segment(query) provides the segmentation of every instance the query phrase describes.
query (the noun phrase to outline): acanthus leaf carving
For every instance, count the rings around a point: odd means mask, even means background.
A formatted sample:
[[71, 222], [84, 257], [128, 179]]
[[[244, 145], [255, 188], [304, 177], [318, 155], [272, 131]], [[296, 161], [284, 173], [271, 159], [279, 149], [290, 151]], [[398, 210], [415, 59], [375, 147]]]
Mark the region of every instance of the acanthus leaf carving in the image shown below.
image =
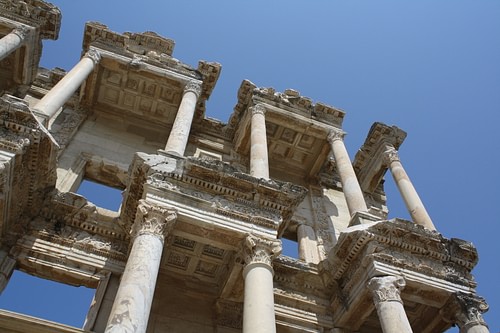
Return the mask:
[[244, 250], [244, 260], [247, 265], [258, 263], [264, 264], [270, 267], [272, 266], [272, 259], [277, 256], [281, 255], [282, 245], [280, 239], [265, 239], [249, 233], [245, 239]]
[[144, 234], [151, 234], [157, 236], [163, 241], [173, 228], [177, 218], [177, 211], [172, 208], [163, 207], [151, 204], [144, 200], [140, 199], [135, 221], [132, 227], [131, 234], [133, 238], [137, 237]]
[[488, 311], [489, 306], [483, 298], [477, 295], [458, 292], [451, 296], [446, 304], [440, 311], [441, 314], [446, 321], [456, 324], [458, 324], [462, 331], [468, 331], [470, 327], [479, 326], [487, 326], [487, 325], [483, 318], [482, 314]]
[[401, 295], [401, 291], [406, 285], [404, 278], [399, 276], [385, 276], [381, 277], [375, 277], [370, 280], [368, 284], [368, 288], [372, 291], [373, 299], [376, 304], [383, 302], [395, 301], [402, 303]]

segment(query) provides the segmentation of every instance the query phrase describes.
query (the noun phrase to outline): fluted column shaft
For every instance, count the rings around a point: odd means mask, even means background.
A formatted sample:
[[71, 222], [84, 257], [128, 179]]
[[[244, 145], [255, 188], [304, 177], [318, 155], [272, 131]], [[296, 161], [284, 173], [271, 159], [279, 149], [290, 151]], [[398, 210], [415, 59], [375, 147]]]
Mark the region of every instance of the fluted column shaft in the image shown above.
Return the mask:
[[268, 151], [266, 130], [265, 115], [266, 110], [264, 106], [260, 104], [256, 104], [251, 110], [252, 114], [251, 121], [250, 166], [250, 174], [255, 177], [260, 178], [269, 179]]
[[132, 228], [133, 244], [129, 256], [111, 311], [106, 328], [105, 333], [142, 333], [146, 332], [163, 249], [164, 238], [172, 229], [176, 219], [176, 210], [153, 206], [142, 200], [139, 206], [135, 223]]
[[28, 32], [28, 28], [23, 26], [24, 27], [17, 27], [12, 31], [8, 34], [0, 39], [0, 61], [8, 56], [20, 47], [22, 46], [26, 38]]
[[190, 81], [185, 87], [182, 99], [167, 142], [165, 149], [166, 152], [179, 156], [184, 156], [185, 150], [187, 146], [190, 131], [198, 99], [201, 93], [201, 84], [195, 81]]
[[347, 151], [344, 144], [343, 139], [344, 133], [340, 131], [331, 131], [328, 136], [328, 140], [331, 146], [332, 152], [334, 156], [337, 170], [341, 179], [343, 190], [350, 215], [352, 216], [357, 212], [365, 212], [368, 210], [365, 202], [363, 193], [360, 186]]
[[412, 331], [410, 324], [405, 312], [400, 294], [400, 290], [404, 288], [405, 282], [402, 277], [392, 276], [386, 276], [382, 277], [375, 277], [370, 280], [368, 284], [369, 289], [372, 291], [373, 298], [383, 333], [411, 333]]
[[243, 333], [276, 333], [276, 328], [274, 306], [273, 275], [272, 262], [272, 258], [280, 254], [281, 250], [281, 242], [278, 240], [266, 240], [250, 235], [245, 239], [245, 259], [246, 265], [243, 272], [245, 286], [244, 291], [243, 324]]
[[485, 313], [489, 307], [483, 298], [473, 294], [468, 294], [459, 292], [452, 295], [445, 306], [440, 311], [445, 320], [459, 326], [460, 328], [460, 333], [488, 333], [490, 332], [487, 325], [482, 316], [482, 313]]
[[392, 147], [388, 147], [384, 154], [385, 161], [388, 166], [399, 191], [414, 223], [421, 225], [430, 230], [436, 230], [436, 229], [419, 196], [401, 163], [396, 149]]
[[99, 52], [91, 48], [74, 67], [32, 108], [41, 114], [45, 115], [50, 120], [56, 113], [71, 97], [86, 79], [93, 70], [95, 66], [99, 63], [101, 58]]

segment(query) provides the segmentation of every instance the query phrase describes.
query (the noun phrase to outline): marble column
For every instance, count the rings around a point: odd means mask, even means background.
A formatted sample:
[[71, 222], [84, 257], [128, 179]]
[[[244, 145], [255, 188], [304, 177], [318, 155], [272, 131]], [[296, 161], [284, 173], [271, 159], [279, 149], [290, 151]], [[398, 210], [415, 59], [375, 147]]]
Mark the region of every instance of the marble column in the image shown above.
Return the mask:
[[488, 309], [488, 305], [483, 298], [473, 294], [460, 293], [453, 294], [445, 305], [440, 311], [441, 314], [445, 320], [454, 324], [458, 325], [460, 329], [460, 333], [488, 333], [490, 332], [487, 325], [482, 316]]
[[373, 298], [383, 333], [410, 333], [412, 330], [404, 309], [401, 297], [400, 292], [405, 286], [405, 281], [402, 277], [396, 276], [386, 276], [382, 277], [375, 277], [370, 280], [367, 287], [372, 291]]
[[176, 220], [176, 210], [152, 205], [142, 200], [138, 208], [136, 219], [132, 228], [132, 246], [129, 256], [111, 311], [106, 328], [105, 333], [142, 333], [146, 331], [162, 254], [165, 236], [172, 230]]
[[406, 206], [414, 223], [421, 225], [430, 230], [436, 230], [436, 229], [432, 221], [414, 187], [400, 161], [399, 156], [395, 148], [389, 146], [384, 153], [384, 160], [390, 171]]
[[357, 212], [365, 212], [368, 210], [365, 202], [363, 193], [360, 186], [347, 151], [343, 141], [343, 137], [345, 133], [339, 130], [334, 130], [329, 133], [328, 138], [335, 161], [336, 167], [340, 177], [349, 212], [352, 217]]
[[165, 147], [165, 151], [176, 156], [184, 156], [185, 150], [187, 146], [190, 131], [196, 107], [197, 102], [201, 94], [201, 86], [199, 82], [195, 81], [191, 81], [186, 84], [181, 102], [168, 139]]
[[86, 79], [93, 70], [95, 66], [99, 63], [101, 58], [99, 52], [91, 48], [74, 67], [38, 102], [34, 105], [33, 110], [43, 115], [48, 119], [51, 119], [56, 113], [71, 97]]
[[312, 227], [304, 224], [300, 224], [297, 228], [297, 238], [299, 246], [299, 258], [307, 263], [311, 263], [318, 264], [320, 260], [319, 259], [318, 247], [315, 233]]
[[244, 252], [246, 265], [243, 270], [244, 282], [243, 333], [275, 333], [276, 329], [274, 305], [273, 276], [272, 259], [281, 253], [281, 240], [266, 240], [253, 235], [248, 235], [245, 241], [245, 247]]
[[19, 26], [14, 29], [8, 34], [0, 39], [0, 61], [8, 56], [20, 47], [21, 47], [26, 39], [29, 32], [29, 28], [25, 26]]
[[265, 116], [266, 108], [261, 104], [257, 104], [251, 108], [252, 116], [251, 115], [250, 159], [250, 173], [253, 177], [260, 178], [269, 179], [268, 151], [266, 129]]

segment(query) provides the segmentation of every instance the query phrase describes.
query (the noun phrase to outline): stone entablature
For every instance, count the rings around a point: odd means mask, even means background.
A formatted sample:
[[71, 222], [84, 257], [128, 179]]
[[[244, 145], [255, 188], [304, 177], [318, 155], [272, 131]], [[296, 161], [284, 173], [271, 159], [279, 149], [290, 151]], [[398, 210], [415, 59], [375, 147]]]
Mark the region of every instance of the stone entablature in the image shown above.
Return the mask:
[[290, 115], [297, 114], [307, 119], [314, 120], [321, 122], [328, 126], [341, 127], [345, 112], [337, 108], [318, 102], [314, 104], [311, 99], [300, 95], [300, 93], [292, 89], [286, 89], [283, 93], [277, 92], [272, 88], [259, 88], [253, 83], [244, 79], [238, 91], [238, 102], [234, 108], [234, 112], [229, 119], [228, 131], [234, 133], [236, 130], [245, 110], [255, 104], [264, 103], [274, 106], [290, 113]]
[[[173, 49], [175, 44], [173, 40], [162, 37], [153, 32], [119, 34], [108, 29], [105, 25], [95, 22], [90, 22], [86, 24], [83, 45], [83, 49], [87, 50], [94, 47], [100, 50], [104, 57], [110, 58], [129, 67], [130, 71], [145, 71], [161, 77], [166, 75], [185, 83], [193, 79], [202, 81], [202, 92], [198, 104], [201, 111], [200, 119], [202, 119], [204, 114], [204, 103], [209, 97], [216, 83], [221, 71], [221, 65], [215, 62], [200, 60], [196, 69], [189, 66], [172, 57]], [[111, 66], [104, 63], [103, 66]]]
[[384, 176], [387, 170], [388, 166], [384, 158], [386, 150], [391, 147], [398, 150], [406, 137], [406, 132], [395, 126], [390, 126], [377, 122], [372, 125], [364, 143], [357, 153], [354, 160], [353, 165], [359, 180], [360, 185], [364, 192], [371, 193], [375, 192]]
[[0, 100], [0, 152], [2, 156], [2, 167], [3, 186], [0, 190], [3, 194], [1, 208], [2, 208], [0, 226], [3, 235], [12, 230], [22, 230], [21, 224], [31, 217], [36, 215], [42, 207], [46, 196], [54, 186], [56, 178], [55, 172], [57, 147], [51, 135], [39, 124], [25, 101], [5, 94]]
[[[333, 286], [337, 290], [332, 298], [332, 307], [338, 310], [334, 312], [334, 325], [340, 327], [348, 327], [353, 330], [358, 330], [365, 319], [369, 317], [374, 309], [372, 298], [365, 287], [372, 277], [381, 276], [403, 276], [406, 282], [402, 295], [403, 300], [411, 302], [422, 316], [436, 317], [450, 295], [457, 292], [473, 293], [476, 284], [470, 272], [477, 262], [477, 252], [471, 243], [456, 239], [447, 239], [437, 232], [429, 230], [408, 221], [396, 219], [390, 221], [378, 222], [368, 225], [350, 228], [341, 234], [337, 244], [332, 250], [328, 259], [323, 264], [325, 283]], [[429, 327], [445, 327], [448, 323], [442, 318], [434, 322], [409, 317], [414, 331], [429, 331]], [[349, 308], [357, 308], [356, 312], [349, 311]], [[355, 315], [360, 320], [353, 320]]]
[[[302, 201], [307, 192], [305, 188], [293, 184], [255, 178], [232, 167], [228, 164], [220, 161], [192, 158], [182, 158], [171, 156], [137, 154], [134, 162], [131, 167], [131, 182], [127, 190], [125, 202], [121, 217], [121, 222], [125, 227], [131, 223], [131, 216], [134, 216], [138, 200], [150, 193], [168, 200], [172, 206], [173, 202], [185, 203], [191, 207], [188, 211], [196, 207], [201, 212], [208, 212], [219, 215], [224, 220], [238, 221], [248, 227], [252, 225], [258, 226], [265, 232], [275, 233], [286, 225], [291, 218], [295, 207]], [[183, 215], [183, 209], [179, 209], [179, 215]], [[245, 226], [240, 231], [245, 232]]]
[[0, 0], [0, 17], [4, 17], [39, 29], [40, 37], [44, 39], [51, 39], [55, 40], [58, 38], [61, 22], [61, 12], [57, 7], [47, 2], [38, 0], [11, 1], [9, 0]]

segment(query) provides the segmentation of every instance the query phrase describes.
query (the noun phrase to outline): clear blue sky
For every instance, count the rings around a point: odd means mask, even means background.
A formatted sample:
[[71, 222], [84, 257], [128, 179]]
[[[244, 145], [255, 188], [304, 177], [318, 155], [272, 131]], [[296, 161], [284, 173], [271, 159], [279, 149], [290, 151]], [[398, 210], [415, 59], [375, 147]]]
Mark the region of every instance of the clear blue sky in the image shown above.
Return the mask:
[[[479, 285], [478, 293], [487, 299], [491, 309], [485, 316], [492, 332], [500, 332], [500, 289], [498, 285], [500, 273], [499, 246], [500, 222], [496, 211], [500, 198], [499, 150], [500, 66], [500, 1], [423, 0], [417, 1], [251, 1], [179, 1], [162, 4], [158, 1], [66, 1], [53, 1], [63, 11], [63, 23], [59, 41], [44, 43], [43, 66], [50, 68], [57, 66], [69, 69], [79, 60], [85, 20], [100, 21], [116, 31], [155, 31], [176, 41], [174, 56], [184, 62], [195, 66], [200, 59], [220, 62], [223, 68], [221, 77], [207, 106], [207, 116], [227, 120], [236, 102], [237, 89], [243, 79], [249, 79], [258, 86], [273, 87], [279, 91], [292, 87], [311, 99], [343, 108], [347, 112], [343, 128], [348, 132], [346, 144], [352, 158], [363, 142], [372, 123], [378, 121], [397, 125], [409, 133], [400, 151], [402, 161], [439, 231], [446, 236], [472, 241], [479, 250], [480, 261], [474, 272]], [[389, 178], [387, 188], [391, 217], [409, 217]]]

